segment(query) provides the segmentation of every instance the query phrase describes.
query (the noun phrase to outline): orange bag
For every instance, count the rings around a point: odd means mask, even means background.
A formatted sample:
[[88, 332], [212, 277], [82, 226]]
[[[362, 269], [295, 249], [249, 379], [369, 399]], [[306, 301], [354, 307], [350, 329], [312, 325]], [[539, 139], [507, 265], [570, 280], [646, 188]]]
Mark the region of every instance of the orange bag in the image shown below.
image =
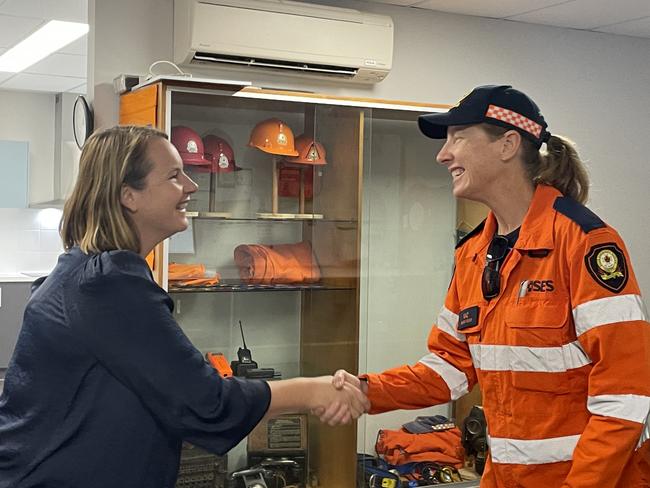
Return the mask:
[[429, 461], [459, 468], [463, 468], [464, 452], [461, 442], [461, 432], [457, 427], [447, 430], [416, 434], [409, 433], [403, 429], [399, 430], [380, 430], [378, 436], [375, 447], [377, 454], [390, 464], [399, 465], [414, 462]]

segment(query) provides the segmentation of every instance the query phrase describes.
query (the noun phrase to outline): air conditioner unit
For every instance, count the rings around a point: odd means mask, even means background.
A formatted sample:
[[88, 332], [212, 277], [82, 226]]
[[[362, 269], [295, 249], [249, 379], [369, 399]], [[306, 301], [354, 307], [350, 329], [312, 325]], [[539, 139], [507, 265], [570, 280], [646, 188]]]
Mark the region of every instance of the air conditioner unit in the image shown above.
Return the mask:
[[355, 10], [281, 0], [174, 0], [174, 59], [177, 64], [258, 68], [270, 69], [287, 73], [340, 78], [365, 83], [375, 83], [384, 79], [391, 69], [393, 46], [393, 23], [390, 17], [359, 12]]

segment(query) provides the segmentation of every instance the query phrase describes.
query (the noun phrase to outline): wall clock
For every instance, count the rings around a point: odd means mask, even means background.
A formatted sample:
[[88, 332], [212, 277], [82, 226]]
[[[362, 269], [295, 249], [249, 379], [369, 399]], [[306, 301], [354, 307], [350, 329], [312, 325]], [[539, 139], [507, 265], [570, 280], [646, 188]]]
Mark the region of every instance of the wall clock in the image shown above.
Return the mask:
[[84, 96], [80, 95], [75, 101], [73, 108], [73, 131], [76, 143], [81, 150], [86, 140], [93, 133], [93, 116], [89, 105]]

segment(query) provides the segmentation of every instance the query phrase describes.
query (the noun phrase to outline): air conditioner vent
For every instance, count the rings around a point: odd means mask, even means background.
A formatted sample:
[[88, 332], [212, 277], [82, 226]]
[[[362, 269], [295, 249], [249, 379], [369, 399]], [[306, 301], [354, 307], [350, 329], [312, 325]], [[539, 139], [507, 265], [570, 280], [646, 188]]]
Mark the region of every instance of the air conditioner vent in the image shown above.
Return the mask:
[[319, 74], [335, 76], [345, 78], [354, 78], [359, 70], [354, 68], [328, 65], [323, 64], [303, 63], [291, 61], [253, 58], [245, 56], [239, 56], [198, 52], [194, 56], [194, 60], [203, 62], [254, 67], [288, 70], [299, 72]]
[[391, 70], [393, 50], [393, 22], [390, 17], [344, 8], [324, 6], [287, 0], [174, 0], [174, 62], [180, 65], [199, 65], [216, 70], [265, 70], [288, 76], [307, 78], [324, 78], [343, 82], [376, 83], [384, 79]]

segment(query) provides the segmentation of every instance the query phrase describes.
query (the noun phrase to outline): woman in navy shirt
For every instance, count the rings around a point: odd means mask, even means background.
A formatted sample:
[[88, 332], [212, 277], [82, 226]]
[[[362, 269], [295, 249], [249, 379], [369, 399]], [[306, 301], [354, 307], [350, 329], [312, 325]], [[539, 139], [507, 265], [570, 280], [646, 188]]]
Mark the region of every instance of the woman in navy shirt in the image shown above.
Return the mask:
[[331, 385], [331, 377], [301, 378], [270, 382], [232, 378], [223, 380], [189, 341], [172, 316], [173, 301], [154, 281], [144, 257], [162, 240], [188, 227], [185, 210], [196, 185], [183, 171], [181, 158], [164, 133], [145, 127], [115, 127], [91, 136], [82, 151], [78, 181], [64, 209], [61, 233], [66, 251], [49, 277], [36, 288], [26, 308], [22, 330], [6, 376], [4, 392], [0, 399], [0, 488], [34, 488], [38, 487], [151, 488], [173, 487], [177, 476], [181, 443], [183, 439], [221, 455], [245, 437], [262, 418], [286, 412], [319, 411], [322, 420], [334, 426], [357, 418], [368, 406], [366, 398], [354, 386], [338, 392]]

